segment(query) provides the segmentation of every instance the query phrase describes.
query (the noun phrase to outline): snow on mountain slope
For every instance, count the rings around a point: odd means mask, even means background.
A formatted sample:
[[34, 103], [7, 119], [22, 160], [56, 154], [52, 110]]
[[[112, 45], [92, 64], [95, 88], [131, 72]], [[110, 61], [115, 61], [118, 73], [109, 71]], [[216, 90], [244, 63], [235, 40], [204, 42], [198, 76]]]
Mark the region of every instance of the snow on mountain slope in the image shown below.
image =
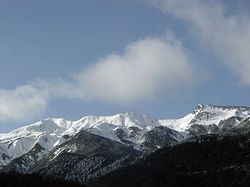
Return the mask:
[[188, 127], [188, 126], [193, 118], [195, 117], [195, 114], [193, 113], [191, 113], [187, 115], [182, 118], [176, 119], [165, 119], [167, 120], [163, 119], [159, 120], [159, 123], [164, 126], [168, 127], [172, 129], [174, 129], [181, 132], [185, 132], [185, 131]]
[[[232, 106], [225, 106], [207, 105], [199, 104], [192, 113], [189, 114], [180, 119], [164, 120], [159, 120], [159, 123], [172, 129], [174, 129], [181, 132], [184, 132], [190, 128], [193, 124], [205, 126], [211, 125], [215, 125], [218, 126], [221, 121], [233, 117], [238, 117], [242, 119], [247, 119], [250, 115], [250, 108], [248, 107]], [[239, 120], [238, 123], [240, 122]]]
[[52, 121], [53, 120], [45, 119], [47, 120], [40, 121], [31, 125], [26, 126], [15, 130], [9, 133], [0, 135], [0, 143], [2, 152], [8, 156], [6, 157], [1, 157], [0, 162], [4, 165], [5, 165], [14, 159], [21, 156], [29, 151], [38, 143], [44, 148], [49, 151], [53, 149], [53, 147], [57, 144], [62, 140], [61, 135], [61, 133], [65, 131], [65, 128], [59, 126]]
[[[248, 117], [250, 117], [250, 109], [247, 107], [226, 107], [211, 105], [199, 105], [193, 112], [179, 119], [157, 119], [151, 118], [143, 114], [129, 113], [124, 113], [111, 116], [86, 116], [77, 121], [69, 121], [62, 118], [48, 118], [38, 122], [15, 130], [5, 134], [0, 134], [0, 165], [6, 165], [12, 160], [25, 154], [31, 150], [37, 143], [43, 147], [47, 152], [51, 151], [54, 147], [63, 143], [70, 137], [76, 135], [80, 130], [85, 130], [94, 134], [101, 136], [123, 143], [126, 141], [133, 142], [135, 148], [139, 148], [145, 137], [144, 135], [156, 128], [156, 127], [163, 126], [174, 130], [168, 135], [180, 142], [187, 134], [187, 131], [193, 124], [206, 126], [214, 124], [214, 125], [219, 126], [220, 122], [231, 117], [238, 117], [239, 120], [236, 125]], [[168, 132], [168, 130], [164, 128], [164, 132]], [[159, 129], [153, 132], [159, 132]]]
[[130, 134], [132, 130], [130, 127], [136, 127], [141, 130], [135, 136], [131, 136], [130, 141], [137, 144], [140, 139], [143, 135], [154, 127], [162, 125], [158, 121], [150, 118], [143, 114], [127, 113], [123, 113], [112, 116], [87, 116], [77, 121], [69, 121], [62, 118], [48, 118], [44, 120], [38, 122], [15, 130], [9, 133], [0, 135], [0, 165], [6, 165], [12, 160], [25, 154], [29, 151], [38, 143], [44, 148], [48, 151], [50, 151], [56, 146], [66, 141], [68, 136], [73, 136], [82, 130], [85, 130], [98, 135], [120, 142], [123, 142], [117, 136], [117, 129], [121, 130], [128, 134]]

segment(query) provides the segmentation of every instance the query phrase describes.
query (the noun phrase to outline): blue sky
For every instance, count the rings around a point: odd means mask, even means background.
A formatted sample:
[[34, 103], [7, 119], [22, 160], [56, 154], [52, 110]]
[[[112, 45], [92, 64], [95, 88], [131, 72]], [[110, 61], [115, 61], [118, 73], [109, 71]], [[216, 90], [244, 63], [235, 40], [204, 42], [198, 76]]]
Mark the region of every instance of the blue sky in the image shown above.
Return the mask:
[[0, 0], [0, 132], [6, 132], [23, 125], [28, 124], [47, 117], [63, 117], [67, 119], [76, 120], [87, 114], [102, 115], [108, 115], [128, 111], [144, 113], [150, 116], [164, 118], [173, 118], [180, 117], [188, 113], [199, 103], [208, 103], [222, 105], [243, 105], [250, 106], [250, 45], [250, 23], [249, 14], [250, 4], [248, 0], [230, 1], [210, 1], [192, 0], [188, 1], [172, 0], [107, 0], [103, 1], [93, 0], [42, 0]]

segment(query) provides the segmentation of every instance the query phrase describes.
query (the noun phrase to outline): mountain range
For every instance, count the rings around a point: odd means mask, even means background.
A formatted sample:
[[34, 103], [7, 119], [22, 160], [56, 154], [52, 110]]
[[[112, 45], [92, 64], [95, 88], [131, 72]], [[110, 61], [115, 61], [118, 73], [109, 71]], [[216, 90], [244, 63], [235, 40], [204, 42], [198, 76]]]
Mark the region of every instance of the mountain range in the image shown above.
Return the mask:
[[143, 114], [131, 113], [123, 113], [112, 116], [86, 116], [76, 121], [71, 121], [61, 118], [48, 118], [30, 125], [25, 126], [4, 134], [0, 134], [0, 168], [1, 172], [16, 172], [24, 174], [37, 174], [85, 184], [91, 180], [100, 177], [120, 168], [130, 165], [161, 148], [165, 147], [178, 145], [189, 141], [198, 140], [202, 136], [211, 135], [226, 136], [243, 135], [250, 132], [250, 108], [242, 106], [220, 106], [199, 104], [192, 112], [181, 118], [177, 119], [158, 119], [152, 118]]

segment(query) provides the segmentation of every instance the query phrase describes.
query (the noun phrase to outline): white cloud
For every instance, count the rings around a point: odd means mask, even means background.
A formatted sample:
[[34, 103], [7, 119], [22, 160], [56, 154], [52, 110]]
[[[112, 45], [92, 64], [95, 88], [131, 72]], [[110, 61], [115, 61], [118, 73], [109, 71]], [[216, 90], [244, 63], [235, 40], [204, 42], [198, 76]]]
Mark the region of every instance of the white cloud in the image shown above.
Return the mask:
[[47, 101], [48, 97], [47, 93], [42, 90], [34, 85], [35, 84], [31, 84], [27, 85], [18, 87], [14, 90], [6, 90], [0, 89], [0, 121], [15, 120], [21, 120], [35, 117], [39, 115], [45, 111], [47, 105]]
[[126, 104], [153, 99], [163, 93], [169, 92], [173, 89], [190, 86], [194, 83], [195, 78], [193, 66], [183, 48], [181, 44], [173, 37], [170, 36], [165, 39], [148, 38], [132, 43], [127, 46], [122, 54], [112, 54], [100, 60], [91, 67], [83, 71], [75, 76], [79, 87], [84, 92], [83, 97], [98, 99], [107, 102], [111, 102], [121, 104]]
[[220, 1], [212, 1], [190, 0], [151, 0], [150, 2], [157, 6], [159, 8], [165, 13], [182, 19], [186, 21], [190, 24], [192, 31], [195, 37], [199, 38], [200, 42], [204, 42], [210, 47], [221, 57], [221, 61], [227, 66], [237, 75], [242, 83], [246, 85], [250, 86], [250, 39], [250, 19], [249, 15], [241, 13], [235, 14], [230, 14], [222, 4], [218, 3]]
[[56, 80], [48, 81], [42, 80], [23, 86], [18, 87], [14, 90], [0, 90], [0, 121], [11, 119], [15, 120], [26, 119], [39, 115], [45, 111], [48, 103], [51, 98], [59, 97], [66, 98], [76, 98], [83, 101], [98, 100], [103, 102], [119, 104], [125, 105], [130, 104], [134, 104], [138, 102], [151, 100], [156, 98], [162, 94], [171, 93], [175, 93], [175, 89], [186, 88], [192, 86], [196, 79], [194, 66], [179, 41], [170, 34], [165, 38], [148, 38], [131, 43], [127, 46], [122, 54], [113, 53], [100, 60], [88, 68], [72, 76], [72, 80]]

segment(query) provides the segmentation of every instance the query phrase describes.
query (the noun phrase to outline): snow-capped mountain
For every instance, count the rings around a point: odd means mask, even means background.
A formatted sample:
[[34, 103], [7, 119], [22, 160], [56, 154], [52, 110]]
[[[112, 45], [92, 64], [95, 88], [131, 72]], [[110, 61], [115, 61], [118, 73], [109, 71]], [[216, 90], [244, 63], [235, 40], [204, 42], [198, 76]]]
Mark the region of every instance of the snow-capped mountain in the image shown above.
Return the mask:
[[193, 112], [180, 119], [166, 120], [159, 120], [160, 123], [164, 126], [166, 126], [172, 129], [174, 129], [180, 132], [185, 132], [189, 129], [194, 125], [200, 125], [206, 127], [213, 125], [214, 125], [221, 128], [220, 123], [224, 120], [232, 118], [232, 117], [239, 118], [239, 120], [235, 122], [235, 126], [245, 119], [249, 117], [250, 117], [250, 109], [249, 107], [237, 106], [225, 106], [207, 105], [199, 104], [194, 110]]
[[[167, 145], [175, 144], [193, 136], [197, 136], [207, 134], [231, 134], [246, 133], [250, 131], [250, 107], [232, 106], [200, 105], [200, 103], [190, 114], [178, 119], [157, 119], [149, 117], [143, 114], [131, 113], [124, 113], [111, 116], [86, 116], [77, 121], [71, 121], [61, 118], [48, 118], [38, 122], [15, 130], [5, 134], [0, 134], [0, 165], [4, 171], [16, 171], [24, 173], [29, 172], [38, 172], [57, 175], [54, 171], [60, 171], [57, 169], [48, 171], [43, 169], [44, 166], [51, 168], [61, 168], [60, 163], [64, 161], [70, 165], [79, 167], [82, 166], [89, 168], [88, 175], [81, 173], [84, 178], [92, 177], [101, 175], [104, 171], [109, 172], [120, 165], [131, 162], [139, 155], [150, 152]], [[69, 164], [64, 158], [75, 158], [74, 162]], [[65, 174], [64, 178], [70, 178], [70, 172], [61, 171]], [[93, 161], [91, 166], [85, 166], [89, 159]], [[105, 146], [106, 151], [110, 149], [109, 154], [103, 154]], [[116, 151], [112, 152], [112, 145], [116, 147]], [[82, 170], [78, 168], [80, 173]], [[85, 136], [89, 138], [82, 138]]]
[[[38, 122], [15, 130], [9, 133], [0, 135], [0, 150], [1, 152], [0, 165], [7, 165], [10, 161], [27, 153], [37, 144], [44, 148], [48, 152], [68, 139], [74, 136], [82, 130], [122, 143], [126, 142], [133, 144], [136, 149], [140, 149], [142, 143], [147, 139], [147, 133], [156, 127], [163, 126], [159, 121], [160, 120], [150, 118], [143, 114], [127, 113], [123, 113], [112, 116], [87, 116], [77, 121], [69, 121], [62, 118], [48, 118]], [[183, 139], [183, 136], [176, 131], [170, 130], [174, 133], [170, 136], [177, 141]]]

